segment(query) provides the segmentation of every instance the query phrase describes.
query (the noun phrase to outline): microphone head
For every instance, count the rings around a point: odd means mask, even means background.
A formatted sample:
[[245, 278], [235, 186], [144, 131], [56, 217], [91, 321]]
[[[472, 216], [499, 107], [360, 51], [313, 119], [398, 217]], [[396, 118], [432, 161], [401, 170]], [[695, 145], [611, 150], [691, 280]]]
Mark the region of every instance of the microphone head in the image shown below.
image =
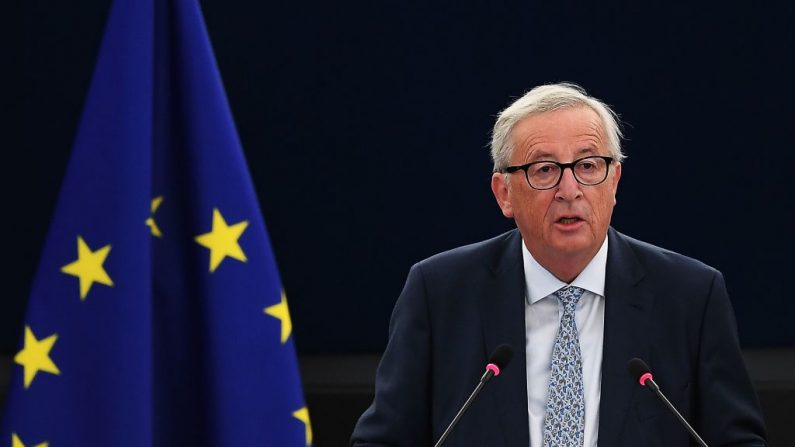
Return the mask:
[[513, 353], [512, 349], [509, 345], [505, 344], [501, 344], [493, 351], [488, 361], [488, 363], [496, 365], [499, 369], [503, 369], [509, 364], [512, 359]]
[[642, 360], [638, 358], [632, 358], [627, 364], [627, 368], [630, 374], [634, 379], [639, 381], [642, 385], [646, 385], [645, 384], [643, 379], [646, 374], [650, 378], [651, 376], [650, 369], [646, 363]]

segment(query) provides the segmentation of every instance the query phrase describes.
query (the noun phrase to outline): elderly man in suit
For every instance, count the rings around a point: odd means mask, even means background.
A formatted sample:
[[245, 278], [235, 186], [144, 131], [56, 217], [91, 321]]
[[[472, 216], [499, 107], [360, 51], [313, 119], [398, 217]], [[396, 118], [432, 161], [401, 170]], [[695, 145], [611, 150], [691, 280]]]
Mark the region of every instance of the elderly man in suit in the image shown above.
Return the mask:
[[638, 357], [648, 361], [662, 390], [710, 446], [766, 446], [764, 423], [740, 353], [733, 312], [720, 272], [698, 261], [625, 236], [609, 226], [622, 170], [621, 134], [613, 110], [572, 83], [536, 87], [505, 109], [494, 126], [492, 145], [494, 170], [490, 185], [502, 213], [515, 221], [517, 229], [492, 239], [436, 255], [413, 266], [392, 315], [389, 342], [377, 372], [375, 401], [359, 420], [351, 441], [354, 446], [431, 446], [439, 438], [477, 382], [490, 352], [499, 344], [510, 344], [515, 354], [512, 364], [469, 409], [445, 443], [451, 446], [688, 446], [689, 434], [652, 394], [642, 389], [626, 371], [627, 360]]

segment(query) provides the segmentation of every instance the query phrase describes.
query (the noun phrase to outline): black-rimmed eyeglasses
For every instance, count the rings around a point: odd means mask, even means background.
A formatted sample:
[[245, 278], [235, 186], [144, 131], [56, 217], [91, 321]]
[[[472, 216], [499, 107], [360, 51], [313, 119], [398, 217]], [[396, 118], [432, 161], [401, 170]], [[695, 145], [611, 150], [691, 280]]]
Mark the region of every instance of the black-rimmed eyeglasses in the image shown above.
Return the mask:
[[571, 168], [575, 180], [582, 185], [593, 186], [604, 182], [607, 177], [610, 165], [615, 159], [604, 156], [588, 156], [569, 163], [561, 163], [554, 161], [539, 161], [517, 166], [511, 166], [498, 170], [498, 172], [510, 174], [519, 171], [524, 171], [527, 182], [530, 187], [537, 190], [547, 190], [555, 187], [561, 182], [563, 171], [567, 168]]

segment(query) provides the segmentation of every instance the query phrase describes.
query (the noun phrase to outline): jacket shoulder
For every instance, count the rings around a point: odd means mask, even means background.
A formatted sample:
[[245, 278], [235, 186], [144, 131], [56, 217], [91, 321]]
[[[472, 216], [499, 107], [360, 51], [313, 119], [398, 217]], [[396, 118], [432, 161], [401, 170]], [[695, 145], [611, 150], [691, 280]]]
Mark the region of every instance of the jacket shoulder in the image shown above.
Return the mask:
[[[489, 239], [482, 241], [458, 247], [436, 254], [419, 262], [414, 266], [426, 271], [444, 271], [459, 270], [464, 271], [470, 268], [483, 268], [496, 269], [500, 268], [506, 254], [515, 251], [518, 256], [520, 252], [521, 234], [515, 229]], [[521, 257], [517, 257], [517, 261], [521, 261]]]
[[660, 273], [666, 273], [670, 275], [690, 275], [699, 274], [711, 277], [717, 275], [721, 275], [719, 271], [713, 267], [701, 261], [683, 254], [642, 241], [623, 234], [614, 230], [616, 237], [616, 241], [627, 246], [633, 253], [639, 262], [643, 265], [650, 271]]

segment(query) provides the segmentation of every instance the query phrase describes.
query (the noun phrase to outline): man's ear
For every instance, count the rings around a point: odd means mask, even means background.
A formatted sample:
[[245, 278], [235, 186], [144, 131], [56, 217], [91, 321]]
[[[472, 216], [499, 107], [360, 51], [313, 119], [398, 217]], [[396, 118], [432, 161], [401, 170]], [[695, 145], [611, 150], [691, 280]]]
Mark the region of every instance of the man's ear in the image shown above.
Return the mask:
[[504, 216], [508, 218], [513, 218], [514, 216], [511, 202], [510, 187], [507, 183], [508, 179], [506, 174], [496, 172], [492, 174], [491, 185], [492, 191], [499, 206]]
[[622, 172], [622, 163], [617, 163], [614, 170], [613, 178], [611, 179], [614, 198], [614, 205], [617, 203], [615, 198], [617, 194], [617, 190], [619, 182]]

